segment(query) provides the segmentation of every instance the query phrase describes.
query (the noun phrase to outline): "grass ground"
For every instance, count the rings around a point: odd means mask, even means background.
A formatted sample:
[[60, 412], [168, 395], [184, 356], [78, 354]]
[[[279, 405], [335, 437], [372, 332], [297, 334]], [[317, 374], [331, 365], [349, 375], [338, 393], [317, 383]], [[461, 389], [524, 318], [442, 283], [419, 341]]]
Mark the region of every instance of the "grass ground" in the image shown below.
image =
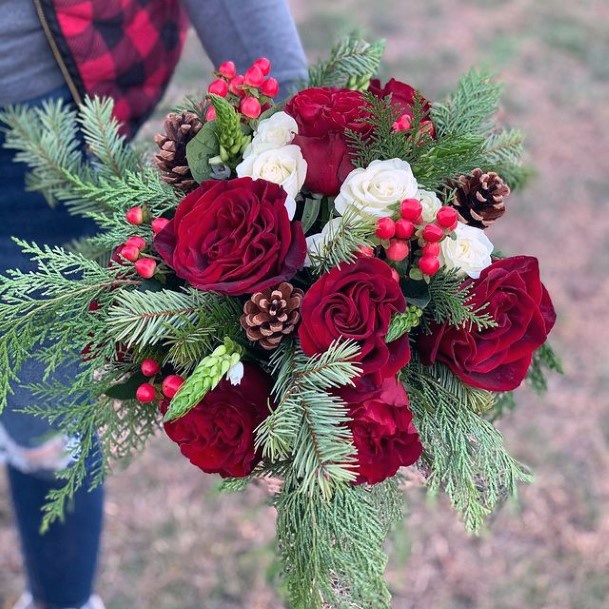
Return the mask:
[[[609, 431], [609, 363], [606, 320], [609, 310], [609, 250], [607, 208], [609, 188], [609, 61], [609, 4], [603, 0], [578, 0], [569, 4], [554, 0], [427, 0], [423, 2], [344, 0], [291, 0], [310, 57], [321, 56], [341, 33], [359, 26], [373, 38], [384, 37], [388, 42], [384, 71], [419, 87], [431, 100], [449, 90], [468, 66], [482, 63], [498, 70], [507, 87], [501, 118], [528, 133], [528, 150], [539, 175], [526, 192], [511, 197], [507, 216], [492, 230], [492, 239], [503, 251], [536, 255], [541, 261], [544, 280], [551, 292], [560, 317], [552, 339], [565, 360], [566, 376], [554, 379], [544, 400], [521, 390], [518, 409], [501, 423], [509, 448], [536, 471], [536, 483], [522, 490], [520, 504], [503, 509], [480, 539], [469, 538], [443, 499], [431, 503], [419, 487], [409, 490], [409, 516], [390, 547], [392, 558], [388, 572], [396, 609], [600, 609], [609, 607]], [[113, 477], [108, 484], [107, 523], [99, 588], [110, 609], [280, 609], [273, 556], [273, 515], [260, 488], [237, 495], [219, 495], [214, 479], [202, 475], [178, 455], [173, 446], [159, 437], [128, 470]], [[0, 604], [20, 590], [22, 582], [4, 481], [0, 479]], [[202, 63], [194, 41], [168, 94], [174, 100], [205, 77], [207, 64]]]

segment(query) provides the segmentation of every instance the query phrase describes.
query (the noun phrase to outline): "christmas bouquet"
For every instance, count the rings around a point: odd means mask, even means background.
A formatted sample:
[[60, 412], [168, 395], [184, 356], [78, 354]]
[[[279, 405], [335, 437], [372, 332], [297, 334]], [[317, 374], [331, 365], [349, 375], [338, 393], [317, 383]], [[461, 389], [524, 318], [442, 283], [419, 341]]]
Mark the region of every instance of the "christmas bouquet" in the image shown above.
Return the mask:
[[[492, 421], [513, 405], [512, 392], [527, 379], [537, 388], [545, 388], [544, 368], [559, 368], [546, 340], [556, 318], [535, 257], [499, 255], [488, 237], [494, 223], [503, 216], [510, 191], [520, 186], [528, 174], [520, 163], [522, 135], [494, 124], [501, 88], [485, 73], [471, 70], [445, 102], [431, 103], [407, 83], [374, 79], [383, 46], [350, 38], [336, 47], [328, 61], [311, 68], [309, 82], [283, 105], [272, 102], [278, 91], [268, 60], [260, 58], [241, 76], [230, 61], [220, 65], [206, 93], [166, 117], [153, 162], [125, 143], [108, 100], [88, 99], [77, 113], [56, 102], [37, 110], [13, 109], [4, 115], [8, 143], [32, 169], [31, 186], [97, 222], [101, 232], [66, 249], [19, 242], [37, 264], [36, 272], [9, 271], [0, 286], [0, 380], [3, 397], [17, 379], [20, 364], [32, 354], [47, 364], [47, 377], [30, 386], [40, 399], [28, 411], [60, 421], [67, 434], [80, 439], [72, 467], [62, 473], [67, 483], [49, 497], [45, 525], [61, 515], [65, 503], [83, 479], [86, 458], [99, 436], [105, 457], [96, 479], [103, 479], [112, 458], [128, 455], [160, 427], [192, 463], [206, 473], [221, 475], [226, 489], [238, 490], [254, 479], [275, 479], [278, 547], [291, 605], [296, 608], [389, 607], [390, 597], [384, 581], [384, 541], [402, 506], [401, 467], [416, 467], [433, 493], [443, 489], [472, 532], [530, 475], [507, 451]], [[52, 373], [70, 361], [78, 365], [75, 377], [62, 384]]]

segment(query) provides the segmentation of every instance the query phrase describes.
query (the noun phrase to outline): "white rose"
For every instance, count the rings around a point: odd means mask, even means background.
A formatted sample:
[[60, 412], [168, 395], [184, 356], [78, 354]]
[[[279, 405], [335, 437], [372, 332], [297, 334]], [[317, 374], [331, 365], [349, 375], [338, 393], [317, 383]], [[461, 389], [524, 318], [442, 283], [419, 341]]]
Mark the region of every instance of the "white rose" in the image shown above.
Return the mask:
[[398, 159], [390, 160], [375, 160], [366, 168], [359, 168], [350, 172], [341, 187], [339, 195], [335, 198], [335, 207], [342, 216], [349, 207], [355, 207], [369, 214], [379, 217], [389, 217], [395, 212], [388, 207], [406, 198], [415, 198], [418, 186], [409, 164], [405, 161]]
[[422, 213], [421, 213], [423, 220], [427, 223], [433, 222], [439, 209], [443, 206], [435, 192], [422, 189], [419, 189], [415, 198], [419, 200], [422, 206]]
[[291, 198], [295, 198], [299, 192], [305, 180], [307, 169], [307, 164], [299, 147], [295, 145], [288, 145], [280, 148], [267, 150], [257, 154], [253, 154], [246, 158], [236, 167], [237, 175], [241, 177], [249, 176], [254, 179], [263, 179], [281, 185]]
[[308, 267], [312, 265], [312, 261], [311, 256], [316, 257], [324, 257], [326, 254], [325, 248], [327, 244], [337, 233], [342, 221], [342, 218], [335, 218], [324, 226], [321, 233], [318, 233], [306, 238], [307, 250], [307, 255], [303, 266]]
[[446, 238], [441, 243], [441, 263], [449, 270], [455, 268], [474, 279], [478, 278], [482, 270], [491, 264], [491, 254], [493, 250], [493, 245], [482, 230], [459, 222], [455, 231], [456, 239]]
[[291, 143], [298, 132], [298, 127], [294, 118], [284, 112], [278, 112], [267, 119], [262, 120], [259, 124], [252, 140], [244, 152], [243, 157], [246, 158], [252, 154], [258, 154], [266, 150], [281, 148]]

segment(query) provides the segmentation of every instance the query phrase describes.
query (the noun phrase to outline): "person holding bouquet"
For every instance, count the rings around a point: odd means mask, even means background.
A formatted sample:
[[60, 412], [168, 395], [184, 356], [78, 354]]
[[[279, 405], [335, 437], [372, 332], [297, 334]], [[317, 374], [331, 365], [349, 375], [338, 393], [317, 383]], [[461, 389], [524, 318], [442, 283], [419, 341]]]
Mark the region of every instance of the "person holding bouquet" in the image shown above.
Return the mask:
[[[115, 115], [123, 124], [126, 137], [133, 137], [159, 100], [180, 56], [189, 18], [214, 66], [229, 58], [235, 62], [237, 70], [243, 71], [260, 55], [271, 59], [282, 97], [286, 96], [296, 83], [306, 78], [306, 60], [286, 0], [251, 0], [246, 3], [227, 0], [168, 0], [128, 1], [2, 0], [3, 17], [0, 21], [0, 108], [13, 104], [36, 106], [61, 98], [67, 104], [79, 103], [87, 93], [115, 98]], [[7, 462], [8, 480], [23, 552], [28, 588], [14, 609], [102, 609], [103, 603], [93, 592], [103, 514], [103, 487], [89, 491], [86, 480], [62, 523], [55, 523], [45, 535], [38, 534], [46, 495], [59, 484], [56, 473], [69, 466], [78, 448], [78, 439], [64, 437], [45, 421], [19, 412], [35, 403], [36, 397], [23, 387], [16, 387], [0, 420], [0, 457]], [[71, 215], [62, 206], [50, 207], [41, 195], [26, 190], [25, 165], [14, 163], [10, 151], [2, 147], [4, 140], [0, 132], [0, 162], [6, 181], [0, 195], [0, 272], [17, 267], [27, 271], [30, 263], [10, 237], [58, 246], [92, 233], [93, 223]], [[37, 377], [43, 364], [31, 360], [24, 369], [23, 381]], [[74, 371], [67, 367], [56, 374], [67, 379]], [[94, 470], [99, 458], [92, 454], [89, 469]]]

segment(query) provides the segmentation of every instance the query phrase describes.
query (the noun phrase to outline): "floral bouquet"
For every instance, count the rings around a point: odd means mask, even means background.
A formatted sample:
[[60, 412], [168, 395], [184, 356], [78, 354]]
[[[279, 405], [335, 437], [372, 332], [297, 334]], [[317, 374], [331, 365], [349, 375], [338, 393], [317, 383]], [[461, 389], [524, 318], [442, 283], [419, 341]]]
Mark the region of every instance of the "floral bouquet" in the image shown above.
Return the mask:
[[[38, 265], [36, 272], [9, 271], [0, 283], [0, 377], [2, 401], [24, 360], [32, 354], [47, 363], [47, 376], [31, 387], [40, 399], [28, 411], [53, 419], [80, 442], [62, 488], [49, 495], [44, 527], [62, 514], [65, 502], [84, 479], [85, 459], [100, 439], [105, 457], [96, 479], [101, 481], [113, 459], [140, 448], [159, 427], [201, 471], [222, 476], [226, 489], [238, 490], [254, 479], [275, 479], [278, 547], [291, 605], [298, 609], [391, 606], [384, 578], [384, 540], [402, 510], [401, 467], [417, 467], [432, 493], [443, 489], [471, 532], [530, 476], [508, 453], [492, 422], [513, 405], [512, 393], [527, 377], [538, 390], [545, 387], [544, 368], [560, 368], [546, 340], [556, 318], [535, 257], [499, 255], [487, 235], [504, 213], [510, 191], [522, 185], [528, 173], [521, 165], [522, 135], [494, 124], [501, 89], [484, 72], [470, 71], [443, 103], [431, 103], [407, 83], [373, 79], [383, 48], [351, 37], [335, 48], [329, 60], [311, 68], [309, 82], [283, 105], [272, 102], [278, 91], [268, 59], [260, 58], [241, 76], [230, 61], [220, 65], [207, 92], [166, 117], [153, 165], [123, 141], [109, 100], [88, 99], [77, 113], [57, 102], [38, 110], [13, 109], [4, 115], [8, 143], [32, 167], [31, 186], [97, 222], [101, 232], [64, 250], [19, 242]], [[70, 361], [78, 368], [65, 385], [51, 373]]]

